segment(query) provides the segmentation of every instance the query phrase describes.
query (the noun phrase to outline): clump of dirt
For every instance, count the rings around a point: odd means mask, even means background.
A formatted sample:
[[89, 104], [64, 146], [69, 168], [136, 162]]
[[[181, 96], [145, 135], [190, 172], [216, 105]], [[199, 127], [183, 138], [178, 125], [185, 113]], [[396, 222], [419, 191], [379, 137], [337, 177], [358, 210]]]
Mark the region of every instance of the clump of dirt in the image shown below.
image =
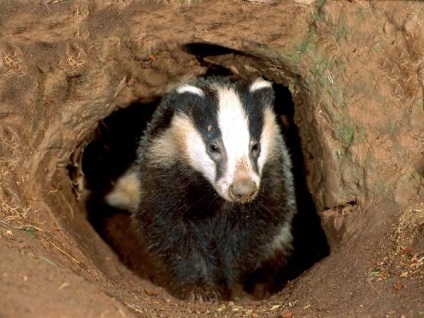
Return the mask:
[[394, 286], [395, 289], [404, 289], [401, 279], [407, 277], [422, 281], [424, 278], [424, 205], [421, 203], [408, 208], [400, 217], [394, 228], [391, 236], [389, 237], [392, 243], [392, 250], [382, 259], [377, 262], [375, 268], [370, 269], [369, 274], [377, 280], [387, 280], [395, 278], [400, 279]]
[[[424, 108], [423, 95], [424, 35], [421, 23], [424, 19], [424, 3], [404, 1], [251, 1], [229, 0], [219, 5], [212, 1], [101, 1], [74, 0], [70, 1], [42, 1], [34, 5], [23, 1], [2, 1], [0, 5], [2, 32], [0, 40], [0, 250], [2, 257], [0, 268], [0, 316], [102, 316], [197, 317], [201, 316], [232, 317], [320, 317], [363, 316], [410, 317], [423, 315], [422, 295], [423, 225], [422, 221], [424, 148]], [[265, 300], [209, 304], [176, 300], [160, 288], [137, 276], [124, 266], [109, 245], [104, 242], [88, 221], [81, 184], [69, 176], [69, 166], [76, 171], [82, 151], [96, 137], [96, 127], [114, 111], [134, 103], [149, 104], [179, 82], [203, 74], [213, 67], [227, 69], [241, 78], [261, 76], [290, 89], [294, 103], [294, 120], [299, 130], [299, 141], [304, 159], [306, 183], [330, 244], [331, 254], [292, 282], [280, 292]], [[191, 53], [185, 44], [206, 43], [228, 48], [227, 52]]]

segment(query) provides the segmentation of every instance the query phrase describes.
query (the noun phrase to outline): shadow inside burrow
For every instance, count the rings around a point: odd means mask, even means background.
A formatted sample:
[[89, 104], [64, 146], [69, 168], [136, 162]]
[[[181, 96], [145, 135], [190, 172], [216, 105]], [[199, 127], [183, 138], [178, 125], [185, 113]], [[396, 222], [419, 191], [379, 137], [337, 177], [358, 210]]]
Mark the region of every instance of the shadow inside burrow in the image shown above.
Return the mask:
[[[148, 279], [161, 286], [165, 285], [169, 280], [166, 276], [166, 272], [162, 272], [160, 262], [153, 259], [147, 251], [143, 241], [138, 238], [131, 224], [131, 215], [129, 211], [116, 208], [109, 205], [105, 202], [105, 197], [113, 188], [117, 179], [127, 171], [136, 159], [138, 144], [156, 108], [162, 98], [158, 97], [147, 103], [136, 101], [126, 107], [117, 110], [100, 122], [97, 128], [93, 139], [84, 150], [82, 158], [82, 168], [85, 178], [85, 186], [89, 193], [86, 202], [86, 208], [88, 221], [105, 242], [111, 247], [125, 265], [144, 279]], [[156, 279], [159, 276], [160, 281]]]
[[[82, 163], [87, 188], [90, 192], [86, 205], [88, 220], [100, 236], [110, 245], [120, 258], [123, 263], [141, 277], [169, 290], [172, 283], [172, 278], [158, 259], [147, 252], [147, 248], [137, 236], [131, 224], [131, 217], [129, 212], [111, 207], [104, 202], [105, 195], [112, 189], [115, 182], [130, 166], [136, 158], [137, 145], [155, 109], [160, 102], [160, 98], [155, 98], [153, 102], [145, 104], [136, 101], [127, 107], [116, 111], [99, 123], [94, 139], [85, 147]], [[278, 271], [271, 285], [267, 285], [267, 296], [281, 290], [287, 282], [294, 279], [329, 254], [329, 247], [310, 193], [306, 183], [305, 168], [298, 128], [293, 120], [295, 108], [290, 91], [284, 85], [273, 83], [275, 94], [275, 111], [278, 116], [280, 126], [293, 161], [293, 171], [295, 182], [298, 211], [293, 223], [294, 249], [293, 254], [284, 270]], [[244, 290], [251, 292], [255, 290], [254, 285], [269, 280], [268, 273], [259, 271], [251, 274]], [[208, 65], [206, 76], [227, 76], [234, 77], [230, 70], [223, 67]], [[266, 295], [253, 295], [257, 300]]]
[[283, 85], [274, 83], [273, 87], [275, 92], [275, 103], [274, 110], [281, 120], [280, 125], [292, 160], [295, 189], [298, 212], [294, 218], [293, 223], [293, 253], [288, 266], [289, 272], [287, 278], [291, 280], [297, 277], [325, 257], [329, 255], [330, 249], [325, 233], [321, 225], [321, 220], [318, 214], [314, 203], [312, 194], [309, 190], [306, 179], [305, 160], [303, 153], [299, 129], [308, 129], [308, 127], [303, 127], [299, 128], [294, 121], [295, 105], [293, 101], [291, 93], [288, 88]]

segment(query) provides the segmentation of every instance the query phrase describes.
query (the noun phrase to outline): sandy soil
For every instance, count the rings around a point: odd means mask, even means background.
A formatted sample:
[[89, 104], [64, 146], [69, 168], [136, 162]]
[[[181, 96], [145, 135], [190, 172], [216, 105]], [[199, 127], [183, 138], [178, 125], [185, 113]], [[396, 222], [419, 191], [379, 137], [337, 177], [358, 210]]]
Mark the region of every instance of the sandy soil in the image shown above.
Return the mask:
[[[132, 1], [44, 0], [32, 3], [11, 0], [0, 2], [0, 289], [0, 317], [7, 317], [415, 317], [424, 316], [424, 54], [424, 3], [416, 1], [316, 1], [306, 5], [303, 1], [250, 1], [226, 0], [218, 5], [215, 1]], [[331, 248], [331, 254], [292, 282], [280, 292], [262, 301], [247, 300], [217, 303], [186, 302], [175, 299], [164, 290], [129, 269], [87, 220], [83, 188], [78, 174], [82, 150], [95, 138], [99, 123], [117, 109], [136, 103], [146, 104], [154, 101], [175, 84], [217, 68], [225, 68], [243, 79], [260, 75], [289, 88], [295, 104], [294, 120], [298, 128], [306, 169], [306, 180]], [[198, 47], [190, 54], [182, 44], [206, 42], [230, 48], [215, 55]]]

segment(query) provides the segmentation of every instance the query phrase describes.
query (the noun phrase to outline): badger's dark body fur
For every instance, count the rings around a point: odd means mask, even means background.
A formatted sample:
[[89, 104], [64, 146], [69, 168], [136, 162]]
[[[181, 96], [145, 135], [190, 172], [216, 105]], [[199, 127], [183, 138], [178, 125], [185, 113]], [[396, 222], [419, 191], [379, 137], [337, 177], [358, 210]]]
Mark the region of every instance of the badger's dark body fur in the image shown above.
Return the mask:
[[[219, 77], [209, 80], [197, 80], [186, 90], [170, 92], [159, 106], [139, 146], [136, 169], [140, 183], [139, 205], [133, 215], [134, 225], [148, 245], [151, 253], [160, 258], [174, 278], [171, 293], [184, 298], [191, 294], [207, 299], [215, 296], [225, 299], [231, 299], [236, 284], [248, 285], [252, 274], [265, 266], [265, 272], [280, 271], [291, 253], [291, 222], [296, 210], [290, 160], [282, 137], [277, 129], [272, 132], [272, 146], [260, 173], [260, 185], [256, 197], [246, 202], [231, 202], [223, 198], [201, 171], [195, 170], [182, 149], [185, 144], [167, 149], [168, 143], [180, 139], [167, 139], [167, 132], [187, 128], [171, 126], [174, 117], [184, 114], [203, 135], [215, 129], [210, 127], [216, 124], [216, 114], [213, 110], [217, 101], [215, 90], [219, 87], [231, 88], [241, 100], [249, 118], [249, 133], [259, 139], [268, 118], [264, 117], [263, 109], [273, 104], [273, 92], [266, 84], [253, 91], [251, 84], [242, 82], [232, 83]], [[201, 89], [205, 94], [197, 94], [193, 87]], [[161, 138], [160, 147], [153, 146]], [[208, 137], [204, 137], [205, 145]]]

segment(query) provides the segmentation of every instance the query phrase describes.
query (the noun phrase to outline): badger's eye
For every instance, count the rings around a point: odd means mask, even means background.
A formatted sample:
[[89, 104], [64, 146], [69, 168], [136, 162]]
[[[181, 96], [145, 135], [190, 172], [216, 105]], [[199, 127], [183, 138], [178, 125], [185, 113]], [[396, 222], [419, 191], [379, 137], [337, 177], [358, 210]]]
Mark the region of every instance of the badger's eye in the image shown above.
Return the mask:
[[221, 151], [219, 146], [217, 144], [213, 143], [209, 145], [209, 151], [214, 154], [220, 154]]
[[218, 144], [213, 142], [214, 143], [210, 143], [207, 147], [207, 150], [209, 155], [214, 161], [218, 161], [222, 159], [222, 152], [221, 148]]
[[260, 146], [258, 142], [254, 141], [251, 144], [251, 152], [254, 157], [258, 156], [258, 155], [260, 151]]

